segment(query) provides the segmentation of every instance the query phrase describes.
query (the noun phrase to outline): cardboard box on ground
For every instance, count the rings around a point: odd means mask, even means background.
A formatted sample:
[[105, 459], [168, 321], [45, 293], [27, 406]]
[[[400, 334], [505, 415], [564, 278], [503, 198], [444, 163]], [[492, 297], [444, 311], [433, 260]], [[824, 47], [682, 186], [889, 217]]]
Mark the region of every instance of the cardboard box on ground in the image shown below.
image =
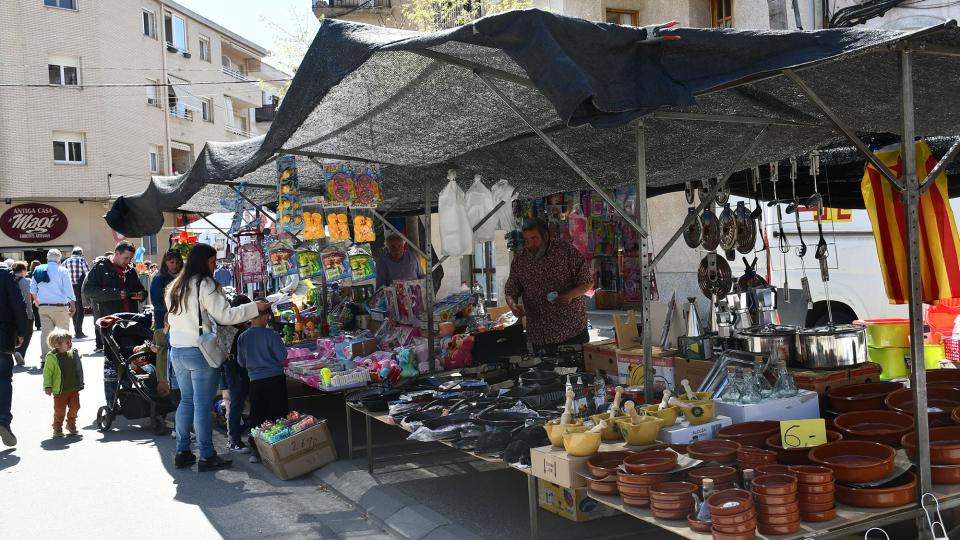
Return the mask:
[[587, 489], [583, 487], [574, 489], [565, 487], [540, 479], [538, 483], [539, 504], [543, 509], [575, 522], [583, 522], [614, 515], [619, 511], [598, 503], [588, 496]]
[[302, 476], [336, 460], [336, 451], [325, 419], [320, 421], [316, 425], [285, 439], [273, 444], [269, 444], [257, 437], [256, 444], [263, 463], [281, 480], [288, 480]]

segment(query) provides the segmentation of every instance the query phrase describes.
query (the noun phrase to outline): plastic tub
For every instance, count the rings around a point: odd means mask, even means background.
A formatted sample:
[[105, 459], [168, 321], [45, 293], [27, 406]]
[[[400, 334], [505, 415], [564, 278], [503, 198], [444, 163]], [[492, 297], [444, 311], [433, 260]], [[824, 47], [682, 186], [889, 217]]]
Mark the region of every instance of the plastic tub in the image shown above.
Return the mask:
[[869, 347], [879, 348], [896, 347], [904, 348], [909, 347], [909, 320], [905, 318], [887, 318], [885, 319], [872, 319], [868, 320], [854, 321], [854, 324], [863, 324], [867, 325], [867, 343]]
[[868, 360], [881, 366], [882, 371], [880, 375], [881, 379], [888, 379], [903, 378], [909, 375], [905, 360], [905, 356], [909, 354], [909, 347], [891, 347], [879, 348], [868, 345]]

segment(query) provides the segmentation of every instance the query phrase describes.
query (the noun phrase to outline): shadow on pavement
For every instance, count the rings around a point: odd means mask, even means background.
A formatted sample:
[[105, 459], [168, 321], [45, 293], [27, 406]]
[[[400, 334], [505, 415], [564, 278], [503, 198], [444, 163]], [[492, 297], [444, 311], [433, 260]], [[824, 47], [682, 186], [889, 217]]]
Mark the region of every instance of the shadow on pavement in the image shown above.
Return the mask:
[[81, 436], [76, 436], [68, 434], [61, 438], [51, 438], [41, 441], [40, 445], [44, 450], [53, 451], [65, 450], [73, 444], [81, 441], [83, 437]]
[[18, 455], [14, 454], [16, 448], [9, 448], [0, 452], [0, 471], [13, 466], [17, 465], [21, 459]]

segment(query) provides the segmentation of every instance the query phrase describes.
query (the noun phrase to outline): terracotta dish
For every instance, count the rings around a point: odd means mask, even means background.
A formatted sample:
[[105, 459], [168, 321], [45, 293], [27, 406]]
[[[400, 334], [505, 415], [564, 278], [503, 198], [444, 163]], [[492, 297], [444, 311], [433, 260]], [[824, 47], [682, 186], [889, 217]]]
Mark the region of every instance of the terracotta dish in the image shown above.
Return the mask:
[[834, 507], [836, 501], [832, 500], [824, 503], [813, 503], [804, 505], [802, 502], [800, 506], [801, 512], [815, 512], [826, 511]]
[[723, 464], [735, 463], [737, 459], [737, 451], [742, 446], [738, 443], [733, 441], [719, 440], [706, 440], [696, 442], [688, 445], [687, 453], [690, 457], [710, 462], [715, 462]]
[[637, 486], [621, 483], [623, 482], [616, 482], [619, 494], [625, 497], [642, 498], [649, 498], [649, 487], [645, 486]]
[[787, 503], [789, 504], [780, 505], [758, 506], [757, 508], [758, 514], [762, 520], [766, 517], [777, 515], [793, 514], [799, 512], [799, 502]]
[[893, 471], [894, 461], [896, 451], [891, 447], [878, 443], [866, 441], [848, 441], [844, 440], [817, 446], [810, 450], [809, 457], [814, 464], [824, 466], [833, 469], [835, 480], [845, 482], [869, 482], [883, 479]]
[[889, 393], [904, 388], [903, 384], [896, 382], [874, 382], [868, 383], [851, 385], [830, 390], [827, 394], [827, 399], [832, 411], [843, 413], [857, 411], [885, 409], [884, 400]]
[[696, 532], [705, 533], [711, 533], [711, 522], [706, 522], [698, 520], [695, 513], [690, 513], [687, 517], [688, 525], [690, 529]]
[[707, 466], [697, 468], [690, 470], [687, 474], [690, 481], [698, 485], [702, 485], [703, 479], [710, 479], [714, 480], [715, 485], [724, 484], [736, 481], [738, 471], [734, 468], [725, 466]]
[[750, 509], [736, 514], [728, 515], [713, 515], [712, 518], [713, 523], [725, 526], [734, 525], [750, 521], [756, 521], [756, 512], [754, 508], [750, 508]]
[[[809, 464], [808, 455], [810, 448], [783, 448], [780, 433], [776, 433], [767, 438], [766, 443], [766, 447], [776, 453], [778, 462], [789, 465], [798, 465]], [[844, 439], [840, 432], [831, 430], [826, 430], [827, 442], [833, 442]]]
[[863, 440], [881, 443], [898, 448], [904, 434], [913, 431], [914, 421], [912, 416], [895, 411], [883, 410], [871, 410], [867, 411], [850, 412], [839, 415], [833, 421], [835, 429], [842, 433], [844, 440]]
[[632, 454], [632, 452], [620, 451], [613, 451], [611, 452], [599, 452], [587, 460], [587, 467], [593, 477], [600, 479], [616, 474], [620, 465], [622, 464], [624, 459]]
[[683, 520], [693, 509], [689, 509], [676, 511], [659, 510], [651, 505], [651, 511], [654, 516], [660, 519], [671, 521], [676, 520]]
[[755, 520], [733, 525], [722, 525], [718, 523], [713, 523], [713, 529], [719, 532], [727, 534], [742, 534], [757, 530], [757, 523]]
[[798, 496], [796, 492], [784, 495], [766, 495], [754, 492], [754, 503], [763, 507], [788, 504], [798, 502]]
[[756, 537], [756, 531], [751, 531], [746, 533], [738, 534], [728, 534], [717, 530], [715, 526], [712, 529], [713, 540], [754, 540]]
[[[935, 427], [929, 430], [929, 446], [931, 463], [935, 465], [960, 465], [960, 426]], [[913, 432], [902, 435], [901, 443], [906, 452], [911, 459], [916, 460], [916, 447]]]
[[801, 509], [805, 508], [806, 505], [813, 504], [819, 504], [832, 503], [835, 499], [834, 491], [823, 493], [798, 493], [799, 501], [801, 505]]
[[666, 482], [650, 488], [651, 499], [658, 501], [680, 501], [689, 504], [694, 504], [693, 494], [699, 492], [698, 485], [688, 482]]
[[775, 464], [765, 464], [763, 465], [759, 465], [755, 470], [757, 476], [772, 474], [784, 474], [794, 476], [796, 476], [790, 469], [789, 465]]
[[835, 483], [831, 480], [831, 482], [819, 484], [798, 484], [798, 492], [801, 496], [806, 495], [816, 495], [833, 494], [835, 490]]
[[800, 519], [800, 515], [799, 511], [783, 514], [776, 514], [772, 515], [768, 514], [758, 514], [758, 523], [762, 523], [768, 525], [784, 525], [792, 523]]
[[960, 484], [960, 465], [931, 465], [931, 477], [934, 484]]
[[926, 376], [926, 380], [929, 385], [953, 384], [955, 386], [960, 385], [960, 370], [954, 369], [939, 369], [935, 370], [927, 370]]
[[832, 484], [834, 481], [834, 475], [832, 469], [824, 467], [812, 465], [796, 465], [790, 467], [791, 471], [797, 476], [799, 484], [821, 484], [828, 483]]
[[960, 406], [954, 408], [951, 413], [951, 420], [952, 420], [954, 424], [960, 424]]
[[755, 421], [751, 422], [745, 422], [724, 427], [717, 432], [716, 438], [738, 442], [742, 444], [740, 445], [762, 447], [765, 443], [766, 439], [775, 432], [779, 432], [779, 422], [775, 421]]
[[909, 471], [894, 480], [882, 486], [868, 489], [860, 489], [838, 484], [836, 490], [837, 499], [841, 502], [850, 506], [869, 508], [887, 508], [905, 505], [915, 501], [917, 497], [916, 491], [917, 481], [914, 473]]
[[798, 481], [796, 477], [791, 475], [764, 475], [753, 478], [752, 489], [754, 493], [762, 495], [788, 495], [795, 494], [797, 490]]
[[806, 522], [823, 522], [830, 521], [836, 518], [837, 514], [837, 508], [833, 508], [829, 510], [821, 512], [801, 512], [801, 521]]
[[633, 474], [621, 472], [618, 471], [617, 476], [618, 482], [631, 485], [648, 487], [669, 481], [671, 475], [667, 473], [639, 474]]
[[[960, 391], [948, 387], [928, 386], [927, 391], [928, 417], [931, 424], [947, 425], [951, 424], [951, 412], [960, 405]], [[888, 395], [884, 402], [887, 408], [912, 416], [913, 399], [912, 390], [904, 388]]]
[[717, 492], [711, 495], [707, 500], [708, 507], [712, 516], [719, 516], [739, 514], [753, 508], [752, 493], [742, 489], [730, 489]]
[[674, 500], [669, 500], [665, 501], [656, 499], [652, 495], [650, 499], [651, 503], [651, 507], [658, 510], [669, 511], [677, 511], [682, 510], [693, 511], [695, 508], [695, 502], [692, 496], [688, 498], [690, 502]]
[[602, 495], [619, 495], [619, 490], [616, 482], [591, 480], [587, 479], [587, 486], [588, 490], [594, 493]]
[[636, 453], [629, 456], [623, 460], [623, 464], [627, 471], [632, 474], [657, 473], [666, 472], [671, 470], [676, 467], [678, 455], [674, 452], [669, 450], [654, 450]]
[[800, 519], [792, 523], [783, 525], [766, 525], [761, 522], [758, 526], [758, 530], [761, 534], [778, 535], [783, 535], [797, 533], [800, 529]]
[[624, 504], [631, 506], [644, 508], [649, 507], [650, 502], [649, 498], [633, 497], [629, 497], [625, 495], [621, 495], [621, 498]]

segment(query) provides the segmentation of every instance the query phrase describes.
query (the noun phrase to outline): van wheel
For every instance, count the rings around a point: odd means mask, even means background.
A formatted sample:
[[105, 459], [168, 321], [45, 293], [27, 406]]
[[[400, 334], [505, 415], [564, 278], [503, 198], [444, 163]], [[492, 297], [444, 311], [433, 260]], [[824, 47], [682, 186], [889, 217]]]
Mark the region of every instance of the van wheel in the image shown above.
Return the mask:
[[[829, 320], [826, 301], [815, 302], [813, 309], [809, 310], [806, 319], [806, 327], [821, 326], [828, 324]], [[858, 319], [856, 314], [848, 305], [838, 302], [831, 302], [834, 324], [848, 324]]]

